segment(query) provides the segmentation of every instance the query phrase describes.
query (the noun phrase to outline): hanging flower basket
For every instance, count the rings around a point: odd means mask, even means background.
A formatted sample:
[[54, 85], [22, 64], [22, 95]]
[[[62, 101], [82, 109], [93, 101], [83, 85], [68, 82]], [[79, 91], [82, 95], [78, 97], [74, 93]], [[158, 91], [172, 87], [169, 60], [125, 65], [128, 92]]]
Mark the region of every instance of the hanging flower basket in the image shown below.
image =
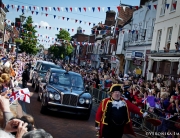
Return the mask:
[[23, 42], [24, 41], [20, 38], [16, 38], [15, 41], [17, 44], [22, 44]]

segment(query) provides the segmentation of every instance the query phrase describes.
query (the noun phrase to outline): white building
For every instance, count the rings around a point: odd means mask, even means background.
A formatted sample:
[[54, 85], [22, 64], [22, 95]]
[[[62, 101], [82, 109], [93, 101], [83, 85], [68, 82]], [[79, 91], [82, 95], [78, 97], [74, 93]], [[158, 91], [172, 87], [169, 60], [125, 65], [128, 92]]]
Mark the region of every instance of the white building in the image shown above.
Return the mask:
[[180, 42], [177, 37], [180, 36], [180, 0], [158, 0], [157, 10], [156, 19], [153, 36], [153, 39], [151, 49], [151, 56], [149, 60], [148, 71], [148, 77], [149, 81], [151, 79], [158, 74], [161, 74], [165, 76], [170, 76], [177, 77], [178, 74], [179, 76], [180, 70], [180, 63], [179, 65], [180, 59], [180, 52], [176, 50], [175, 42]]
[[[157, 5], [157, 0], [151, 0], [153, 1], [146, 2], [144, 6], [138, 10], [133, 13], [133, 17], [131, 21], [128, 25], [124, 26], [124, 39], [126, 40], [121, 40], [121, 46], [118, 50], [122, 50], [123, 47], [126, 52], [125, 55], [125, 68], [124, 73], [128, 73], [128, 71], [129, 71], [133, 72], [136, 67], [140, 67], [142, 71], [142, 75], [146, 77], [147, 61], [148, 58], [147, 53], [150, 53], [151, 46], [153, 33], [155, 20], [156, 16], [156, 11], [157, 11], [154, 7], [154, 5]], [[134, 55], [136, 56], [132, 58], [132, 53], [136, 54]], [[124, 46], [122, 46], [123, 45], [124, 43]]]

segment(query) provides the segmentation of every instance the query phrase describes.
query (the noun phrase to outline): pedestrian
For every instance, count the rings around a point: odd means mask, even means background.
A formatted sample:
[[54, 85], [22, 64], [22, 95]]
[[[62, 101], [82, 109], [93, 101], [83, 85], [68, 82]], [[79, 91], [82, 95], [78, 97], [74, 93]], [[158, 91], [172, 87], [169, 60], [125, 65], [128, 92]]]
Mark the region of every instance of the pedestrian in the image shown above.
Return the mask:
[[26, 64], [23, 72], [22, 75], [22, 88], [27, 88], [27, 83], [29, 80], [29, 66], [27, 65]]
[[135, 135], [135, 134], [132, 128], [132, 123], [130, 119], [130, 112], [132, 112], [139, 115], [140, 117], [144, 117], [148, 114], [146, 112], [144, 113], [136, 106], [129, 101], [130, 100], [125, 100], [125, 99], [121, 97], [122, 92], [121, 85], [119, 84], [115, 84], [113, 85], [112, 85], [109, 92], [110, 96], [110, 98], [107, 98], [103, 100], [100, 104], [96, 114], [95, 123], [96, 131], [97, 129], [99, 138], [122, 138], [123, 134], [130, 134]]

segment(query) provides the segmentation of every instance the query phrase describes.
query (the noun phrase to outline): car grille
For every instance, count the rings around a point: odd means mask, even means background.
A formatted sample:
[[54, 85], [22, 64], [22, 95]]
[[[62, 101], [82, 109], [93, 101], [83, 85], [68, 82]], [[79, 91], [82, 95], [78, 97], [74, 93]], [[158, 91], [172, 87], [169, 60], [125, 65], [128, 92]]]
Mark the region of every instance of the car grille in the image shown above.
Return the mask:
[[63, 97], [62, 104], [67, 105], [76, 106], [78, 101], [78, 96], [70, 94], [64, 94]]

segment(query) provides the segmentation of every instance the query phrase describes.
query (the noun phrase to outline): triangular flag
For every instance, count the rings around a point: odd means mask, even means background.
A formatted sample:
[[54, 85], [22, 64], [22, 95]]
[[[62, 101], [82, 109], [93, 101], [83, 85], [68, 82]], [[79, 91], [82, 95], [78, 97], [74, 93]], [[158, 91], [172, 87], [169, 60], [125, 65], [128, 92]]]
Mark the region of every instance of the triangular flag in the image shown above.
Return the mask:
[[68, 13], [68, 8], [67, 7], [65, 8]]
[[12, 9], [14, 8], [14, 5], [11, 5]]
[[134, 7], [130, 6], [128, 7], [131, 9]]
[[43, 12], [43, 7], [41, 7], [41, 8]]
[[157, 10], [157, 5], [153, 5], [155, 10], [156, 8]]
[[29, 6], [29, 10], [31, 11], [31, 6]]
[[57, 29], [58, 31], [58, 28]]
[[51, 7], [49, 7], [49, 11], [51, 11]]
[[72, 29], [72, 33], [74, 30], [75, 29]]
[[36, 10], [36, 15], [38, 15], [38, 12]]
[[25, 10], [29, 9], [28, 8], [28, 6], [25, 6]]
[[17, 8], [17, 11], [19, 11], [19, 8]]
[[110, 7], [106, 7], [108, 8], [108, 11], [110, 11]]
[[62, 17], [63, 21], [65, 17]]
[[101, 7], [102, 11], [104, 12], [105, 7]]
[[123, 10], [125, 11], [126, 10], [126, 6], [123, 6]]
[[9, 7], [9, 3], [6, 7], [7, 7], [8, 10], [10, 6]]
[[98, 11], [100, 12], [100, 7], [98, 7]]
[[35, 11], [32, 11], [32, 15], [34, 12]]
[[91, 11], [91, 7], [88, 7], [89, 11]]
[[95, 26], [95, 23], [92, 25]]
[[39, 11], [39, 7], [36, 7], [37, 11]]
[[76, 18], [75, 22], [76, 24], [78, 20]]
[[54, 20], [56, 17], [56, 15], [54, 15]]
[[69, 28], [68, 31], [70, 30]]
[[151, 5], [148, 5], [149, 10], [151, 10]]
[[70, 18], [67, 18], [67, 22], [69, 19]]
[[137, 6], [135, 6], [135, 7], [137, 11], [139, 7]]
[[93, 13], [95, 11], [95, 7], [92, 7]]
[[117, 6], [118, 11], [120, 11], [120, 6]]
[[64, 11], [64, 7], [61, 7], [61, 10]]
[[83, 21], [80, 20], [79, 22], [81, 23]]
[[51, 27], [48, 28], [51, 29]]
[[36, 8], [37, 7], [33, 6], [34, 10], [36, 10]]
[[75, 7], [75, 11], [77, 12], [77, 7]]
[[39, 29], [41, 27], [39, 24]]
[[53, 7], [54, 11], [56, 11], [56, 9], [57, 8]]
[[91, 25], [90, 21], [89, 23], [89, 27]]
[[79, 11], [81, 12], [81, 7], [79, 7]]
[[58, 11], [60, 11], [60, 7], [57, 7]]
[[85, 32], [85, 30], [82, 31]]
[[176, 2], [174, 3], [173, 4], [173, 8], [176, 9], [176, 4], [177, 6]]
[[45, 8], [46, 12], [48, 9], [46, 6]]
[[70, 11], [72, 12], [72, 7], [70, 7]]
[[166, 8], [168, 9], [170, 4], [166, 4]]
[[24, 6], [22, 6], [22, 9], [24, 9]]
[[83, 8], [86, 13], [86, 7]]
[[48, 16], [47, 12], [46, 14], [46, 18]]

